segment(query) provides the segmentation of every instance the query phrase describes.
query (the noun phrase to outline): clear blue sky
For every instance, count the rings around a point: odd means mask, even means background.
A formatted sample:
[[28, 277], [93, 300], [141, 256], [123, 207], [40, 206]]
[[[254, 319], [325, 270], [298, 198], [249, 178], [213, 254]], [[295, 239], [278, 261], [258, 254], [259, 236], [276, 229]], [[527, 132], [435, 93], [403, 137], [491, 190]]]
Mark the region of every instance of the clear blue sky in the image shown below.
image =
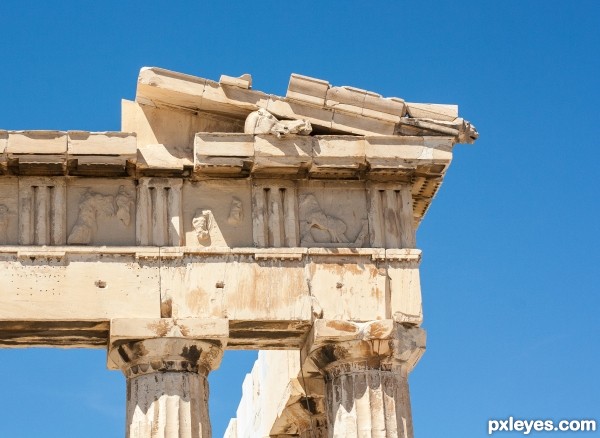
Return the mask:
[[[252, 73], [256, 89], [283, 95], [291, 72], [327, 79], [334, 85], [350, 85], [413, 101], [459, 104], [461, 115], [476, 124], [481, 136], [475, 146], [458, 146], [446, 180], [418, 232], [418, 245], [424, 253], [421, 271], [428, 350], [410, 378], [416, 438], [466, 438], [486, 436], [487, 419], [511, 416], [530, 419], [600, 418], [600, 257], [598, 174], [600, 170], [600, 3], [596, 0], [553, 1], [506, 1], [270, 2], [5, 0], [0, 4], [0, 129], [120, 130], [120, 98], [134, 99], [137, 74], [141, 66], [158, 66], [207, 78]], [[100, 350], [0, 350], [2, 393], [0, 400], [0, 437], [124, 437], [124, 377], [105, 369], [105, 353]], [[229, 418], [235, 415], [242, 380], [255, 356], [250, 353], [227, 353], [222, 368], [211, 376], [211, 412], [215, 437], [221, 437]], [[588, 436], [597, 434], [549, 433], [528, 436]]]

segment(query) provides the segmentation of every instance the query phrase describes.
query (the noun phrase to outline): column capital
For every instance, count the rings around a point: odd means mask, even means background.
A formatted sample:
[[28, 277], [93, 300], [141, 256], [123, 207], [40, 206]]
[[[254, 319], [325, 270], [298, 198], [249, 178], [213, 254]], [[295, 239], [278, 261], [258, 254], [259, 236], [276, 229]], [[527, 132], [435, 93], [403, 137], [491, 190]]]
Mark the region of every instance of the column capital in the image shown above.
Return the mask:
[[121, 369], [128, 378], [155, 372], [179, 372], [184, 371], [205, 374], [219, 366], [228, 337], [228, 322], [223, 319], [179, 319], [161, 318], [159, 319], [116, 319], [111, 321], [110, 337], [107, 364], [109, 369]]
[[327, 320], [321, 319], [315, 321], [301, 354], [305, 367], [304, 371], [310, 374], [317, 372], [324, 374], [326, 378], [345, 373], [368, 369], [399, 370], [405, 375], [412, 370], [425, 351], [426, 335], [424, 330], [419, 327], [407, 326], [391, 320], [380, 320], [361, 323], [338, 320]]

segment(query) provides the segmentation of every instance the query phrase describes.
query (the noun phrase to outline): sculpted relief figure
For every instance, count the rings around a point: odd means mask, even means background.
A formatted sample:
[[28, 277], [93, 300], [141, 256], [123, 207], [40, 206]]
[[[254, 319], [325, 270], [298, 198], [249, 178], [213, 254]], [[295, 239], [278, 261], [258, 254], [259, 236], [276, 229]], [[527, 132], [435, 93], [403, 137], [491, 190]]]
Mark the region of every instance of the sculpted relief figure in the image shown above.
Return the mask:
[[120, 186], [117, 194], [115, 198], [115, 202], [117, 207], [117, 211], [116, 216], [121, 221], [124, 226], [129, 226], [131, 219], [131, 207], [133, 204], [133, 199], [131, 195], [125, 190], [124, 186]]
[[299, 210], [301, 221], [301, 245], [317, 243], [313, 232], [319, 236], [318, 240], [324, 243], [348, 243], [349, 241], [345, 234], [347, 227], [342, 220], [324, 213], [320, 207], [314, 194], [307, 194], [300, 199]]
[[210, 231], [212, 227], [214, 222], [214, 218], [211, 210], [198, 209], [195, 213], [192, 222], [192, 226], [193, 226], [197, 236], [198, 242], [204, 245], [210, 245]]
[[227, 221], [229, 225], [238, 226], [242, 222], [243, 218], [243, 210], [242, 203], [239, 199], [234, 197], [232, 200], [230, 210]]
[[128, 226], [131, 221], [130, 209], [133, 202], [132, 197], [126, 191], [121, 185], [116, 196], [108, 195], [104, 195], [94, 192], [89, 187], [80, 199], [78, 217], [67, 239], [67, 244], [83, 245], [90, 244], [97, 229], [99, 216], [111, 217], [116, 215], [124, 226]]
[[9, 211], [7, 206], [3, 204], [0, 204], [0, 244], [4, 244], [8, 242], [8, 229]]
[[363, 219], [361, 223], [361, 228], [353, 242], [346, 236], [347, 228], [346, 222], [334, 216], [324, 213], [319, 204], [314, 194], [308, 194], [301, 197], [299, 205], [300, 225], [301, 240], [300, 244], [304, 246], [316, 246], [320, 245], [329, 246], [337, 246], [360, 247], [368, 240], [368, 219]]
[[312, 129], [310, 122], [303, 120], [279, 120], [265, 109], [260, 109], [249, 114], [245, 122], [244, 132], [247, 134], [274, 134], [278, 137], [288, 134], [308, 135], [311, 133]]

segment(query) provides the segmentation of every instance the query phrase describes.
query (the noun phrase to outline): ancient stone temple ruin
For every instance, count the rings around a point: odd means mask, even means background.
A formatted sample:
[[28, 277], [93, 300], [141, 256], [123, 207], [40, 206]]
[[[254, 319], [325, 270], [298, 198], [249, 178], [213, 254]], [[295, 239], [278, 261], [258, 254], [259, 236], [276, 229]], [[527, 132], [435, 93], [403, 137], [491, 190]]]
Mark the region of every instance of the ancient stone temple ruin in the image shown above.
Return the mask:
[[414, 235], [443, 179], [456, 143], [472, 143], [478, 136], [472, 125], [458, 116], [457, 106], [405, 102], [356, 88], [332, 86], [327, 81], [292, 74], [285, 98], [253, 90], [251, 76], [221, 77], [219, 82], [156, 68], [141, 69], [135, 101], [122, 101], [122, 132], [0, 131], [0, 345], [5, 348], [35, 346], [106, 348], [108, 368], [123, 371], [127, 382], [126, 437], [210, 437], [207, 375], [219, 366], [224, 349], [260, 349], [259, 359], [245, 381], [236, 419], [230, 421], [227, 438], [286, 437], [413, 437], [407, 377], [425, 350], [419, 277], [420, 252]]

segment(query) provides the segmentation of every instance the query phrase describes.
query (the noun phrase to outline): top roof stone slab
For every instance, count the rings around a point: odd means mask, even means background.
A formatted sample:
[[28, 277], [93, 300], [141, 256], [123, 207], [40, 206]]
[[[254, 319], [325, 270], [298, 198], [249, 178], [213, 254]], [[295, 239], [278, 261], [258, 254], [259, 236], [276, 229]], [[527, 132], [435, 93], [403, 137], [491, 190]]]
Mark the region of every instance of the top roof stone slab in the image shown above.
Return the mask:
[[347, 86], [338, 87], [330, 85], [327, 81], [292, 73], [285, 98], [251, 89], [252, 79], [250, 74], [237, 78], [222, 75], [219, 82], [154, 67], [146, 67], [141, 69], [138, 79], [136, 102], [143, 105], [176, 108], [197, 112], [212, 113], [240, 120], [244, 119], [252, 112], [263, 108], [279, 119], [304, 119], [312, 124], [317, 134], [331, 134], [419, 136], [441, 136], [454, 138], [455, 143], [473, 143], [479, 135], [473, 125], [458, 116], [458, 106], [407, 102], [399, 98], [385, 98], [376, 93]]

